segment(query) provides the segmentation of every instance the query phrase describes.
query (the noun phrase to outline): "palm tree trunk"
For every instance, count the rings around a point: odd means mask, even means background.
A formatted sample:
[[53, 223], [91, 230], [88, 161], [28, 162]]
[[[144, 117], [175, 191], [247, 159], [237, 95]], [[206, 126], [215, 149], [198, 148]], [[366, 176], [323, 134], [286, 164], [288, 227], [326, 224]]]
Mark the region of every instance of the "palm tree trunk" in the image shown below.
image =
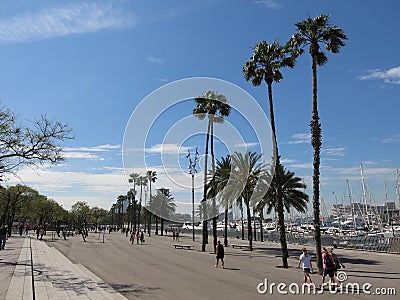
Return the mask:
[[244, 237], [244, 218], [243, 205], [241, 205], [241, 223], [242, 227], [241, 225], [242, 231], [242, 240], [246, 239]]
[[256, 225], [256, 217], [254, 207], [253, 209], [253, 222], [254, 226], [253, 230], [254, 234], [254, 241], [257, 241]]
[[263, 229], [263, 209], [261, 209], [260, 214], [260, 236], [261, 234], [260, 241], [263, 242], [264, 242]]
[[228, 207], [225, 208], [224, 218], [225, 228], [224, 227], [225, 232], [224, 237], [224, 243], [225, 247], [228, 247]]
[[210, 129], [211, 124], [210, 119], [208, 123], [208, 128], [206, 138], [205, 152], [204, 173], [204, 186], [202, 203], [203, 207], [203, 218], [202, 239], [202, 250], [204, 253], [206, 249], [206, 245], [208, 242], [208, 229], [207, 218], [208, 220], [207, 211], [207, 207], [206, 203], [207, 199], [207, 173], [208, 153], [208, 148], [210, 133]]
[[[215, 189], [211, 189], [213, 190], [212, 206], [213, 220], [213, 245], [214, 253], [216, 253], [217, 241], [217, 216], [215, 196]], [[214, 129], [214, 122], [212, 119], [211, 126], [211, 145], [210, 149], [211, 149], [212, 169], [212, 174], [214, 177], [215, 173], [215, 164], [214, 145], [214, 134], [213, 136]]]
[[249, 203], [246, 204], [247, 207], [248, 231], [249, 249], [251, 251], [253, 250], [253, 246], [252, 233], [251, 216], [251, 213], [249, 205]]
[[317, 104], [317, 59], [316, 55], [313, 55], [312, 73], [313, 73], [313, 106], [311, 126], [311, 136], [313, 149], [314, 153], [313, 162], [313, 202], [314, 224], [315, 233], [316, 253], [316, 261], [318, 269], [320, 274], [322, 274], [322, 261], [321, 244], [320, 221], [320, 212], [319, 193], [320, 195], [319, 186], [320, 182], [319, 180], [320, 170], [319, 172], [320, 164], [320, 151], [322, 143], [321, 128], [319, 121], [318, 109]]
[[[287, 260], [288, 258], [288, 254], [286, 236], [285, 228], [284, 215], [283, 199], [281, 182], [277, 179], [276, 186], [276, 196], [278, 215], [278, 219], [280, 234], [280, 239], [282, 256], [282, 260], [283, 268], [288, 268], [288, 264]], [[274, 110], [272, 94], [272, 80], [268, 80], [267, 84], [268, 88], [268, 93], [270, 112], [271, 126], [274, 142], [274, 152], [275, 168], [275, 172], [281, 172], [280, 158], [279, 154], [275, 127]]]
[[159, 220], [158, 216], [155, 216], [156, 226], [156, 230], [155, 234], [158, 235], [158, 218]]

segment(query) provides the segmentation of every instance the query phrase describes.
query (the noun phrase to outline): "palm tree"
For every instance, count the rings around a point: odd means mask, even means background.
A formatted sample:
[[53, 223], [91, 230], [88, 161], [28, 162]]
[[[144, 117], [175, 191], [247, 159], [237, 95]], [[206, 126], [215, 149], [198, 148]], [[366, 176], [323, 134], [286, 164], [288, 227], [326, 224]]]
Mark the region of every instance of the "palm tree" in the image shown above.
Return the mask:
[[322, 143], [321, 126], [319, 122], [319, 114], [317, 104], [317, 66], [322, 66], [329, 60], [321, 49], [320, 44], [324, 44], [327, 51], [334, 53], [338, 53], [341, 47], [345, 45], [344, 41], [348, 38], [340, 27], [329, 25], [329, 17], [326, 15], [320, 15], [312, 19], [309, 17], [305, 20], [295, 23], [297, 30], [287, 45], [287, 49], [298, 49], [301, 55], [304, 51], [303, 47], [309, 46], [309, 50], [312, 60], [312, 119], [310, 123], [311, 131], [311, 143], [313, 147], [313, 200], [314, 222], [316, 247], [317, 261], [317, 265], [320, 273], [322, 273], [321, 235], [320, 232], [320, 205], [319, 200], [320, 192], [319, 188], [320, 182], [319, 178], [320, 174], [320, 152]]
[[229, 155], [216, 161], [216, 170], [214, 175], [212, 179], [208, 185], [208, 191], [207, 198], [209, 199], [213, 197], [217, 197], [220, 204], [225, 207], [224, 217], [225, 215], [225, 225], [224, 244], [227, 248], [228, 244], [228, 238], [227, 240], [228, 232], [228, 209], [232, 204], [232, 195], [229, 193], [224, 193], [224, 189], [228, 183], [230, 175], [232, 168], [232, 160]]
[[265, 174], [264, 164], [260, 161], [261, 155], [254, 152], [247, 152], [243, 155], [244, 154], [236, 152], [231, 156], [233, 164], [233, 169], [231, 173], [232, 179], [235, 183], [233, 188], [228, 190], [236, 191], [240, 191], [242, 199], [246, 206], [248, 229], [249, 250], [252, 251], [253, 249], [252, 224], [251, 223], [251, 212], [250, 208], [254, 199], [253, 193], [254, 195], [256, 192], [257, 186], [259, 179]]
[[[253, 56], [244, 64], [243, 71], [244, 76], [247, 81], [251, 80], [254, 86], [260, 86], [263, 80], [266, 82], [268, 91], [269, 106], [272, 134], [273, 133], [275, 172], [280, 164], [280, 159], [277, 142], [275, 124], [275, 120], [273, 104], [272, 87], [273, 82], [280, 82], [283, 77], [280, 68], [287, 67], [293, 68], [295, 57], [290, 51], [276, 41], [269, 45], [265, 40], [257, 44], [254, 50]], [[278, 213], [280, 232], [280, 239], [282, 255], [283, 265], [284, 268], [288, 268], [288, 254], [284, 221], [284, 214], [283, 210], [281, 186], [278, 183], [275, 187], [278, 206]]]
[[[226, 97], [224, 95], [218, 94], [213, 91], [208, 91], [203, 95], [195, 98], [196, 107], [193, 110], [193, 115], [200, 120], [203, 120], [208, 115], [208, 126], [206, 140], [205, 151], [204, 186], [202, 203], [205, 207], [205, 203], [207, 200], [207, 178], [208, 174], [207, 170], [209, 142], [210, 140], [210, 147], [212, 159], [212, 174], [216, 173], [215, 172], [214, 141], [213, 135], [214, 129], [214, 123], [223, 123], [223, 118], [229, 116], [231, 108], [227, 101]], [[208, 243], [207, 218], [208, 218], [206, 209], [204, 207], [203, 211], [205, 214], [203, 217], [203, 228], [202, 251], [205, 252], [206, 243]], [[214, 215], [213, 220], [213, 241], [214, 253], [215, 251], [217, 242], [216, 219], [216, 205], [214, 199], [212, 209]], [[211, 136], [211, 142], [210, 139], [210, 134]]]
[[145, 176], [140, 176], [137, 178], [136, 185], [140, 186], [140, 199], [138, 211], [138, 227], [137, 225], [138, 231], [140, 228], [140, 222], [142, 205], [142, 201], [143, 187], [146, 186], [147, 186], [147, 177]]
[[119, 195], [117, 198], [118, 211], [120, 220], [119, 221], [119, 225], [121, 228], [122, 229], [124, 225], [123, 211], [124, 207], [124, 201], [126, 200], [126, 196], [124, 195]]
[[133, 232], [136, 232], [136, 215], [137, 205], [136, 194], [137, 194], [136, 190], [136, 186], [140, 176], [141, 175], [137, 173], [133, 173], [129, 175], [129, 182], [133, 183], [133, 221]]
[[[128, 204], [127, 212], [128, 220], [128, 229], [130, 229], [130, 231], [133, 231], [135, 218], [136, 208], [135, 192], [134, 189], [130, 189], [127, 193], [126, 198], [127, 196]], [[128, 234], [128, 230], [126, 230], [126, 237]]]
[[[154, 183], [157, 179], [157, 175], [156, 171], [152, 171], [150, 170], [146, 173], [149, 184], [150, 195], [149, 199], [149, 207], [151, 206], [152, 196], [152, 187], [151, 183], [153, 182]], [[152, 212], [151, 210], [149, 214], [148, 225], [148, 234], [150, 237], [151, 233], [151, 220]], [[155, 215], [156, 220], [157, 224], [156, 229], [156, 235], [158, 235], [158, 226], [157, 215]]]
[[261, 207], [267, 206], [267, 214], [271, 213], [272, 209], [277, 210], [277, 204], [275, 194], [276, 190], [277, 189], [273, 188], [278, 180], [282, 183], [283, 205], [288, 213], [292, 207], [297, 211], [301, 213], [306, 212], [307, 208], [307, 204], [309, 200], [309, 196], [304, 192], [306, 186], [302, 179], [295, 176], [294, 172], [288, 171], [285, 167], [280, 173], [283, 174], [283, 178], [277, 178], [276, 175], [271, 183], [271, 188], [264, 197], [259, 203], [258, 206]]
[[175, 212], [176, 208], [176, 204], [174, 203], [174, 199], [171, 194], [169, 190], [170, 189], [162, 188], [157, 190], [157, 195], [155, 196], [155, 200], [161, 221], [161, 235], [163, 235], [164, 225], [164, 221], [165, 219], [169, 219]]

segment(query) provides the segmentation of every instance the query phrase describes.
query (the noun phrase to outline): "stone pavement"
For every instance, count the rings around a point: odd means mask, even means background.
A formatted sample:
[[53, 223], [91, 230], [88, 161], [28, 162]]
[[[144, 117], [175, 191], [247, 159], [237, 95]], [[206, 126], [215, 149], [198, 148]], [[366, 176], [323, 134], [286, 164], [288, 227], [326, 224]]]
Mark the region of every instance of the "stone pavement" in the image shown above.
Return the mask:
[[[193, 250], [174, 249], [172, 237], [148, 236], [144, 245], [129, 244], [129, 239], [120, 233], [106, 234], [104, 244], [100, 234], [90, 233], [86, 243], [80, 236], [71, 237], [66, 240], [46, 236], [47, 242], [17, 236], [8, 240], [5, 251], [0, 251], [0, 300], [33, 299], [31, 257], [32, 249], [34, 284], [36, 299], [147, 299], [177, 300], [228, 299], [264, 299], [271, 298], [308, 299], [315, 296], [319, 299], [370, 299], [377, 295], [377, 289], [396, 288], [397, 295], [379, 296], [383, 299], [397, 299], [400, 288], [400, 255], [339, 249], [335, 250], [346, 266], [347, 279], [346, 283], [357, 283], [361, 286], [366, 283], [371, 283], [370, 294], [352, 294], [340, 293], [333, 294], [326, 288], [322, 294], [313, 295], [301, 293], [293, 294], [287, 286], [295, 284], [301, 287], [302, 271], [296, 267], [302, 245], [289, 245], [289, 269], [280, 268], [281, 263], [279, 243], [255, 242], [254, 252], [230, 247], [225, 250], [225, 270], [214, 268], [215, 258], [209, 243], [206, 252], [201, 252], [200, 236], [193, 242], [190, 234], [182, 234], [180, 243], [193, 245]], [[277, 284], [285, 284], [284, 295], [278, 291]], [[246, 244], [246, 241], [231, 239], [230, 244]], [[321, 276], [314, 274], [313, 279], [318, 285], [321, 280]], [[257, 291], [257, 286], [267, 292], [263, 294]], [[310, 247], [310, 254], [315, 250]]]
[[25, 299], [50, 299], [54, 300], [75, 299], [127, 299], [117, 292], [96, 275], [80, 264], [74, 264], [53, 247], [49, 247], [45, 242], [35, 238], [23, 237], [18, 236], [8, 239], [5, 250], [0, 252], [1, 275], [0, 288], [1, 292], [0, 299], [12, 300]]

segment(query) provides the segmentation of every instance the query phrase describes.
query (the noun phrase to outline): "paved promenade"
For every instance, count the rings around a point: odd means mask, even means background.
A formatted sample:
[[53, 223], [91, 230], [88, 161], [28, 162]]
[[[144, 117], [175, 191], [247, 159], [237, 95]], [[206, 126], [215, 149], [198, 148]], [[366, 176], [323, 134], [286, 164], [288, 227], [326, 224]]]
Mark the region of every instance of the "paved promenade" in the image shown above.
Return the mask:
[[[397, 299], [400, 292], [400, 255], [338, 249], [335, 251], [341, 258], [346, 267], [347, 280], [343, 282], [343, 289], [338, 289], [334, 295], [326, 288], [322, 290], [316, 289], [316, 295], [301, 292], [302, 271], [296, 267], [302, 245], [289, 245], [289, 269], [282, 269], [279, 244], [255, 242], [255, 250], [251, 252], [240, 249], [226, 248], [225, 269], [214, 267], [215, 257], [209, 244], [206, 252], [201, 252], [200, 237], [193, 243], [190, 233], [181, 236], [179, 243], [194, 246], [192, 250], [174, 249], [171, 236], [148, 236], [144, 245], [131, 244], [128, 238], [120, 233], [104, 234], [104, 244], [102, 234], [90, 233], [86, 244], [80, 236], [71, 237], [66, 241], [58, 238], [53, 241], [49, 235], [45, 238], [47, 242], [27, 238], [13, 237], [8, 240], [5, 251], [0, 251], [1, 285], [0, 299], [32, 299], [32, 284], [29, 241], [32, 245], [34, 282], [36, 299], [186, 299], [266, 299], [272, 297], [296, 299], [308, 299], [313, 296], [322, 299], [371, 299], [379, 293], [392, 293], [396, 290], [397, 295], [379, 295], [383, 299]], [[321, 281], [321, 277], [313, 273], [312, 278], [318, 286]], [[246, 241], [231, 239], [230, 244], [246, 244]], [[283, 294], [278, 291], [278, 284], [284, 285]], [[355, 283], [361, 288], [360, 294], [356, 294]], [[346, 291], [345, 284], [355, 284]], [[301, 290], [295, 295], [297, 286]], [[364, 294], [362, 290], [363, 285], [366, 289]], [[257, 286], [261, 292], [265, 294], [258, 293]]]
[[18, 237], [11, 237], [7, 242], [5, 250], [0, 252], [1, 278], [0, 286], [1, 290], [0, 299], [12, 300], [23, 299], [33, 299], [33, 293], [35, 293], [35, 299], [41, 300], [52, 299], [50, 300], [83, 299], [126, 299], [97, 276], [80, 264], [74, 264], [58, 251], [54, 248], [47, 245], [45, 241], [27, 237]]

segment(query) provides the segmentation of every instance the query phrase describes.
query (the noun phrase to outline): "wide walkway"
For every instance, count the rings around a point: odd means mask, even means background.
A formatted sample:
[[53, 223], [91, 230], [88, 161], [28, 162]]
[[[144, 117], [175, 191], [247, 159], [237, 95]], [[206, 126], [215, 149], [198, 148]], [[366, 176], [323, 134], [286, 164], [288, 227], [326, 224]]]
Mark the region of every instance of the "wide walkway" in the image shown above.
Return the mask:
[[[87, 242], [83, 242], [80, 236], [69, 237], [67, 241], [56, 237], [53, 242], [51, 236], [44, 237], [45, 241], [20, 237], [12, 237], [8, 240], [5, 251], [0, 251], [0, 300], [33, 299], [32, 272], [34, 276], [34, 294], [37, 299], [163, 299], [191, 300], [214, 299], [264, 299], [271, 298], [308, 299], [313, 296], [322, 299], [370, 299], [379, 294], [381, 299], [397, 299], [400, 291], [400, 255], [386, 254], [340, 249], [336, 251], [346, 265], [344, 287], [332, 295], [328, 288], [316, 290], [317, 295], [301, 292], [302, 270], [295, 268], [302, 245], [289, 245], [289, 269], [282, 269], [279, 244], [255, 242], [255, 248], [253, 252], [243, 249], [229, 247], [225, 249], [225, 269], [214, 268], [215, 256], [211, 250], [211, 245], [207, 245], [207, 252], [201, 252], [200, 236], [193, 242], [190, 234], [183, 234], [179, 242], [172, 241], [172, 237], [148, 236], [144, 245], [131, 244], [128, 239], [120, 233], [104, 234], [104, 241], [101, 234], [90, 233]], [[193, 249], [189, 250], [173, 248], [175, 243], [192, 245]], [[357, 284], [361, 289], [360, 293], [355, 293], [355, 286], [345, 289], [345, 284]], [[321, 277], [313, 273], [312, 278], [318, 286], [321, 281]], [[246, 244], [246, 241], [231, 239], [230, 244]], [[398, 295], [381, 295], [392, 293], [394, 288]], [[33, 271], [31, 267], [31, 249], [32, 247]], [[297, 286], [300, 290], [295, 294]]]
[[0, 281], [0, 288], [2, 292], [0, 299], [12, 300], [25, 299], [34, 299], [43, 300], [50, 299], [54, 300], [75, 299], [126, 299], [97, 276], [91, 272], [85, 267], [79, 264], [74, 264], [53, 247], [49, 247], [46, 242], [35, 238], [23, 237], [16, 236], [8, 239], [5, 250], [0, 252], [1, 275], [3, 280]]

